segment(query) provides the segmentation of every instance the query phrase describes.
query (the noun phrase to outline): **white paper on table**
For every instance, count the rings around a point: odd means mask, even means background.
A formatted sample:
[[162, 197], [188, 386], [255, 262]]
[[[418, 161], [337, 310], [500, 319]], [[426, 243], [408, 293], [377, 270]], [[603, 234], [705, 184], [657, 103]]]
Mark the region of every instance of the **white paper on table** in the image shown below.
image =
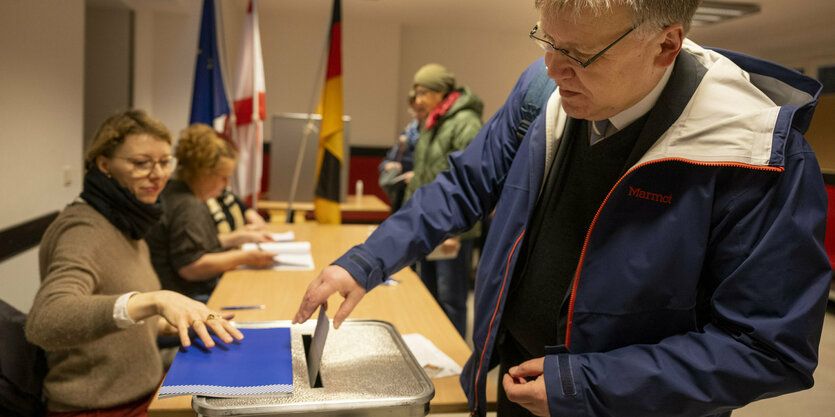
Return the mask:
[[417, 333], [402, 335], [404, 341], [421, 366], [430, 378], [438, 378], [453, 375], [459, 375], [462, 371], [462, 367], [434, 345], [433, 343], [422, 335]]
[[276, 264], [272, 269], [277, 270], [314, 270], [314, 263], [311, 253], [305, 254], [279, 254], [274, 257]]
[[310, 242], [265, 242], [263, 243], [247, 243], [242, 246], [242, 250], [261, 250], [274, 253], [275, 265], [270, 269], [277, 270], [313, 270], [315, 267], [311, 252]]
[[273, 242], [251, 243], [246, 243], [242, 245], [242, 250], [258, 250], [258, 249], [276, 254], [301, 254], [310, 253], [311, 247], [310, 242], [304, 241], [297, 242]]
[[295, 240], [294, 231], [287, 231], [289, 232], [279, 233], [271, 233], [271, 236], [275, 242], [291, 242]]

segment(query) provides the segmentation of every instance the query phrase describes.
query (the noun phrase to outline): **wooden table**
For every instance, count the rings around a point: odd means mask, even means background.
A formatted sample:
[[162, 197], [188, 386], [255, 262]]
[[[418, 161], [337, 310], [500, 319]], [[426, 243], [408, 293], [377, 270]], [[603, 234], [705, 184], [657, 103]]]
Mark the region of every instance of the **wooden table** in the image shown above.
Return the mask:
[[[340, 204], [340, 209], [343, 215], [352, 213], [367, 214], [374, 214], [387, 215], [390, 211], [390, 206], [375, 195], [371, 194], [365, 194], [357, 198], [357, 195], [348, 195], [345, 202]], [[270, 212], [271, 218], [279, 220], [278, 223], [284, 222], [288, 208], [288, 201], [277, 201], [265, 200], [258, 202], [257, 206], [259, 210], [265, 210]], [[292, 208], [296, 212], [312, 212], [314, 209], [314, 202], [293, 202]], [[303, 216], [294, 216], [294, 222], [302, 222]]]
[[[315, 223], [271, 225], [272, 231], [281, 232], [293, 230], [297, 241], [311, 241], [316, 270], [312, 271], [239, 270], [226, 272], [207, 304], [216, 309], [226, 305], [267, 305], [264, 310], [244, 310], [236, 312], [235, 321], [290, 320], [294, 316], [309, 282], [317, 276], [320, 270], [354, 245], [363, 241], [375, 226], [363, 225], [321, 225]], [[385, 320], [392, 323], [401, 334], [421, 333], [455, 361], [463, 366], [471, 351], [418, 277], [410, 269], [406, 268], [393, 276], [400, 284], [391, 286], [380, 286], [369, 292], [348, 318]], [[435, 396], [430, 403], [431, 413], [467, 412], [467, 400], [456, 376], [432, 379], [435, 386]], [[193, 416], [190, 397], [175, 397], [151, 402], [149, 416]], [[342, 300], [336, 293], [328, 301], [328, 315], [332, 318]], [[495, 381], [488, 380], [489, 407], [494, 410], [497, 387]]]

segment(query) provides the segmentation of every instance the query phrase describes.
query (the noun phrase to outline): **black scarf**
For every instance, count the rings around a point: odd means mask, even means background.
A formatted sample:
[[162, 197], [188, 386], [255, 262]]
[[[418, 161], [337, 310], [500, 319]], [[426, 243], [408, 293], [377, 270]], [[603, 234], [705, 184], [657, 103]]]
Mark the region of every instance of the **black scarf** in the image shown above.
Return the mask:
[[163, 213], [162, 203], [158, 201], [152, 204], [143, 203], [129, 190], [121, 185], [114, 179], [107, 176], [94, 166], [86, 172], [81, 198], [89, 204], [106, 218], [116, 227], [127, 234], [134, 240], [142, 239], [159, 220]]

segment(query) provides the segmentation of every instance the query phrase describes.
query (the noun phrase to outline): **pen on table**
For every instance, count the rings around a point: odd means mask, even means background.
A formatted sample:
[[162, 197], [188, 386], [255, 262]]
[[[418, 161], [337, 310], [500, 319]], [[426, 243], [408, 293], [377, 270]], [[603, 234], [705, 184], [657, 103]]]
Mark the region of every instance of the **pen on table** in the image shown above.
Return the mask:
[[265, 305], [261, 304], [262, 305], [242, 305], [224, 306], [219, 309], [223, 310], [240, 310], [261, 309], [265, 309]]

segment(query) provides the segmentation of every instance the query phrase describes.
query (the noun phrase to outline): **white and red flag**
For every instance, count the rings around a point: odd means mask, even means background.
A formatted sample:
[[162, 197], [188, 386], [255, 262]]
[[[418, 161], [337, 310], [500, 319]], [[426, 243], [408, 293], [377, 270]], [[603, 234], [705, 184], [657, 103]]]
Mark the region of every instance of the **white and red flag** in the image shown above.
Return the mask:
[[256, 207], [260, 191], [262, 172], [263, 122], [266, 118], [265, 101], [265, 80], [256, 0], [251, 0], [244, 24], [242, 40], [237, 67], [234, 95], [235, 127], [231, 137], [239, 152], [238, 163], [232, 179], [232, 190], [252, 207]]

